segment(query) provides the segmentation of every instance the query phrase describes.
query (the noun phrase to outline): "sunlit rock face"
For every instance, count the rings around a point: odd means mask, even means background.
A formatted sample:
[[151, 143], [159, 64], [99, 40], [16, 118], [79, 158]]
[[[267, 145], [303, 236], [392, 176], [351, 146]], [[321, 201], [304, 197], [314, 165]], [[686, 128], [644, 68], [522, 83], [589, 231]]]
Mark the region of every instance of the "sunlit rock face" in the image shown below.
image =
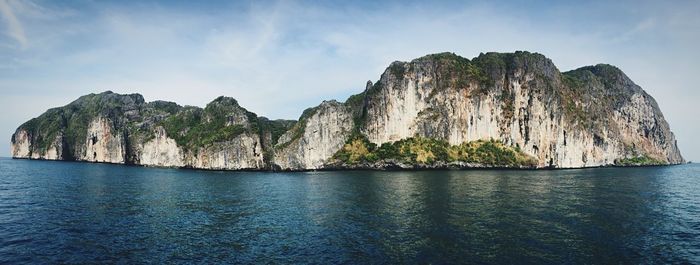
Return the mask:
[[196, 154], [191, 152], [186, 155], [187, 166], [194, 168], [226, 170], [254, 169], [265, 169], [265, 163], [263, 159], [263, 152], [261, 143], [258, 135], [245, 133], [238, 136], [228, 141], [222, 142], [206, 147], [200, 148]]
[[348, 138], [354, 125], [352, 112], [349, 107], [341, 103], [334, 101], [325, 101], [320, 105], [313, 109], [310, 116], [302, 118], [302, 122], [297, 123], [298, 127], [291, 130], [282, 135], [276, 147], [273, 164], [277, 167], [284, 170], [305, 170], [322, 168], [330, 157], [341, 148]]
[[102, 117], [98, 117], [89, 124], [87, 131], [87, 136], [85, 142], [85, 154], [80, 160], [92, 162], [124, 163], [125, 152], [124, 147], [124, 139], [123, 134], [113, 128], [113, 123], [109, 120]]
[[11, 153], [13, 158], [26, 158], [48, 160], [61, 160], [63, 148], [62, 135], [56, 135], [53, 140], [48, 142], [48, 146], [44, 147], [32, 146], [31, 135], [26, 130], [20, 129], [12, 136]]
[[16, 133], [12, 135], [11, 148], [11, 153], [14, 158], [30, 158], [31, 154], [30, 148], [31, 144], [31, 138], [28, 134], [26, 130], [18, 129]]
[[[520, 148], [538, 159], [540, 167], [572, 168], [611, 165], [618, 159], [641, 154], [672, 164], [683, 162], [672, 133], [653, 99], [624, 75], [619, 69], [608, 65], [586, 67], [562, 74], [556, 68], [550, 60], [539, 54], [518, 53], [514, 54], [484, 54], [470, 61], [452, 54], [438, 54], [417, 59], [409, 63], [395, 62], [387, 69], [378, 83], [367, 92], [367, 118], [363, 131], [373, 143], [380, 144], [414, 136], [442, 139], [452, 144], [491, 138]], [[483, 70], [480, 74], [468, 74], [476, 69]]]
[[154, 129], [154, 138], [144, 143], [140, 157], [140, 164], [148, 166], [173, 167], [184, 167], [183, 153], [182, 149], [179, 147], [174, 139], [168, 137], [164, 128], [159, 126]]
[[219, 97], [203, 108], [183, 106], [163, 101], [145, 102], [139, 94], [123, 95], [110, 92], [86, 95], [63, 107], [52, 109], [20, 126], [12, 137], [11, 154], [16, 158], [68, 160], [132, 164], [151, 166], [231, 170], [310, 170], [341, 167], [333, 157], [354, 137], [361, 136], [377, 146], [413, 137], [441, 140], [451, 145], [491, 139], [534, 158], [538, 167], [572, 168], [614, 165], [675, 164], [683, 162], [675, 138], [654, 99], [614, 66], [599, 64], [561, 73], [549, 59], [537, 53], [517, 52], [513, 53], [487, 53], [470, 60], [450, 53], [428, 55], [409, 62], [393, 62], [375, 83], [368, 82], [365, 91], [349, 98], [346, 102], [326, 101], [304, 112], [298, 121], [270, 120], [248, 111], [233, 98]]

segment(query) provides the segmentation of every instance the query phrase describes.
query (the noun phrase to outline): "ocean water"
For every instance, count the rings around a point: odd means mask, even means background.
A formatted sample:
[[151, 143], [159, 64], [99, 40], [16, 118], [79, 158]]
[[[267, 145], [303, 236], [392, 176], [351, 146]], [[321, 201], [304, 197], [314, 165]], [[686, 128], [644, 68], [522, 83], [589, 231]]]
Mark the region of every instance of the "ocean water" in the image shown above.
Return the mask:
[[304, 173], [224, 172], [149, 168], [115, 165], [65, 162], [15, 160], [0, 158], [0, 263], [127, 263], [275, 263], [362, 264], [429, 263], [436, 264], [469, 263], [519, 264], [528, 263], [700, 263], [700, 166], [695, 164], [667, 167], [583, 169], [579, 170], [519, 171], [476, 170], [395, 172], [363, 171], [308, 172]]

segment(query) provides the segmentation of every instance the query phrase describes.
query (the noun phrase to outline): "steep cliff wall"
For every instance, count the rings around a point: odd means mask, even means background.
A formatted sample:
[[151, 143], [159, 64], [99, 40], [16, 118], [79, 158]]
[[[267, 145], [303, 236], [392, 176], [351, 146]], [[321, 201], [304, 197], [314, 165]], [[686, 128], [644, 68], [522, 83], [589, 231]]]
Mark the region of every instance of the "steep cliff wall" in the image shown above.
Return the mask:
[[62, 157], [63, 146], [62, 135], [56, 135], [53, 140], [48, 140], [48, 146], [42, 148], [32, 145], [32, 136], [25, 130], [18, 130], [13, 136], [11, 148], [11, 153], [14, 158], [25, 158], [49, 160], [60, 160]]
[[239, 106], [233, 98], [219, 97], [203, 109], [195, 107], [183, 107], [170, 102], [158, 101], [146, 103], [140, 95], [121, 95], [109, 92], [84, 96], [64, 107], [52, 109], [20, 126], [12, 138], [12, 153], [14, 158], [23, 158], [115, 163], [170, 167], [183, 167], [209, 169], [264, 169], [267, 165], [264, 156], [263, 144], [259, 136], [262, 132], [269, 136], [270, 141], [279, 137], [279, 130], [289, 128], [288, 121], [271, 121], [261, 118]]
[[159, 126], [154, 129], [154, 138], [144, 143], [142, 149], [140, 157], [140, 164], [148, 166], [173, 167], [185, 167], [184, 163], [183, 152], [174, 139], [168, 137], [166, 131], [162, 126]]
[[25, 129], [19, 129], [13, 134], [12, 138], [11, 153], [14, 158], [31, 158], [31, 137]]
[[428, 55], [409, 62], [393, 62], [376, 83], [368, 82], [365, 91], [351, 97], [345, 102], [327, 101], [304, 112], [298, 121], [270, 120], [248, 111], [233, 98], [219, 97], [203, 108], [179, 105], [163, 101], [145, 102], [139, 94], [121, 95], [110, 92], [87, 95], [63, 107], [52, 109], [20, 126], [12, 137], [12, 155], [17, 158], [70, 160], [132, 164], [154, 166], [234, 170], [306, 170], [350, 167], [354, 168], [417, 167], [431, 168], [488, 166], [573, 168], [577, 167], [675, 164], [684, 162], [675, 139], [655, 100], [615, 67], [601, 64], [561, 73], [549, 59], [537, 53], [517, 52], [513, 53], [487, 53], [470, 60], [450, 53]]
[[[667, 124], [653, 100], [616, 68], [604, 64], [561, 75], [551, 61], [542, 55], [521, 52], [513, 54], [485, 54], [470, 61], [452, 54], [438, 54], [417, 59], [409, 63], [395, 62], [385, 72], [379, 82], [367, 91], [366, 119], [363, 130], [369, 140], [378, 145], [417, 135], [428, 138], [441, 139], [453, 144], [491, 138], [519, 148], [525, 153], [537, 158], [539, 167], [549, 166], [563, 168], [611, 165], [626, 158], [644, 156], [668, 163], [681, 163], [682, 159]], [[591, 73], [586, 80], [576, 74], [584, 71]], [[613, 92], [618, 98], [610, 97]]]
[[350, 107], [335, 101], [324, 101], [321, 105], [307, 111], [305, 116], [302, 117], [296, 127], [290, 130], [281, 136], [275, 150], [273, 163], [277, 167], [284, 170], [293, 170], [316, 169], [322, 168], [328, 161], [344, 144], [348, 139], [354, 126], [353, 115]]
[[250, 133], [243, 133], [228, 141], [216, 143], [217, 144], [199, 148], [197, 152], [189, 152], [186, 159], [188, 167], [204, 169], [220, 169], [225, 170], [254, 169], [265, 169], [265, 164], [263, 157], [263, 152], [261, 143], [258, 135]]
[[98, 117], [91, 122], [90, 122], [87, 128], [87, 133], [85, 141], [85, 153], [79, 160], [94, 162], [119, 163], [125, 163], [125, 158], [124, 137], [123, 133], [115, 129], [113, 123], [108, 118]]

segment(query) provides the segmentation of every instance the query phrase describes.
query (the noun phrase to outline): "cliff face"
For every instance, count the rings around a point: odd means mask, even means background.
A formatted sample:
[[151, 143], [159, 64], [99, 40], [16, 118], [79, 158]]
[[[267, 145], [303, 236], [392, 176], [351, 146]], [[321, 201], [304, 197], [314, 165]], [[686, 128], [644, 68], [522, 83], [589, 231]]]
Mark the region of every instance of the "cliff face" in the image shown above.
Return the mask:
[[164, 127], [159, 126], [154, 129], [154, 138], [144, 143], [141, 152], [139, 162], [144, 165], [166, 167], [185, 167], [183, 152], [174, 139], [168, 137]]
[[324, 101], [322, 104], [315, 108], [307, 110], [306, 114], [296, 126], [281, 136], [275, 148], [274, 165], [284, 170], [315, 169], [323, 168], [328, 161], [345, 143], [350, 135], [352, 128], [354, 128], [353, 116], [350, 108], [344, 104], [333, 101]]
[[192, 168], [213, 169], [235, 170], [240, 169], [265, 169], [262, 147], [258, 135], [253, 133], [243, 133], [228, 141], [221, 142], [205, 147], [199, 148], [197, 152], [189, 152], [186, 157], [187, 165]]
[[441, 54], [423, 57], [409, 63], [395, 62], [386, 71], [377, 85], [368, 90], [367, 119], [363, 131], [371, 142], [380, 144], [419, 135], [423, 137], [441, 139], [453, 144], [492, 138], [507, 144], [520, 147], [522, 151], [537, 158], [539, 167], [551, 166], [560, 168], [602, 166], [640, 155], [669, 163], [679, 163], [683, 161], [676, 146], [674, 137], [653, 99], [616, 68], [606, 65], [587, 67], [561, 74], [549, 59], [537, 54], [519, 52], [514, 54], [484, 54], [470, 61], [452, 54]]
[[263, 147], [259, 136], [262, 131], [258, 126], [258, 117], [239, 106], [235, 99], [222, 97], [218, 98], [203, 109], [192, 107], [182, 107], [174, 103], [160, 101], [145, 103], [140, 95], [121, 95], [110, 92], [99, 94], [86, 95], [64, 107], [52, 109], [39, 117], [29, 121], [18, 128], [12, 139], [12, 153], [14, 158], [21, 158], [99, 162], [153, 166], [235, 170], [240, 169], [263, 169], [267, 167], [263, 157]]
[[33, 159], [56, 160], [60, 160], [63, 158], [62, 153], [62, 135], [57, 135], [53, 140], [49, 140], [48, 145], [42, 152], [38, 152], [32, 151], [36, 148], [32, 144], [32, 137], [28, 131], [23, 129], [18, 129], [16, 133], [13, 136], [11, 150], [12, 156], [15, 158], [29, 158]]
[[118, 131], [109, 119], [99, 116], [89, 123], [87, 130], [87, 136], [85, 140], [85, 152], [79, 160], [92, 162], [125, 163], [125, 140], [123, 132]]
[[89, 161], [156, 166], [235, 170], [241, 169], [260, 170], [272, 169], [299, 170], [352, 167], [474, 167], [488, 166], [565, 168], [616, 165], [678, 164], [683, 162], [674, 137], [655, 101], [620, 70], [610, 65], [588, 66], [561, 74], [550, 60], [539, 54], [524, 52], [483, 54], [471, 60], [448, 53], [430, 55], [408, 62], [393, 62], [375, 84], [369, 82], [364, 92], [351, 97], [344, 103], [328, 101], [305, 111], [298, 121], [268, 120], [244, 109], [233, 98], [219, 97], [203, 109], [159, 101], [146, 103], [139, 94], [121, 95], [108, 92], [84, 96], [64, 107], [52, 109], [20, 126], [12, 137], [12, 156], [18, 158]]

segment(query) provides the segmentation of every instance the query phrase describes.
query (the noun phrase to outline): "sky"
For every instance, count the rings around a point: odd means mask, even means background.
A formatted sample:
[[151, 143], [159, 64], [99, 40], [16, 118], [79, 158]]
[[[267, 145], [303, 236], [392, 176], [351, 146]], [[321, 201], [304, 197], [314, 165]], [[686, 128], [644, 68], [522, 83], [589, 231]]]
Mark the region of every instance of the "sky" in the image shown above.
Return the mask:
[[656, 99], [677, 138], [682, 153], [687, 160], [700, 161], [700, 119], [697, 113], [700, 96], [697, 79], [700, 72], [700, 1], [552, 1], [460, 1], [456, 2], [410, 1], [225, 1], [80, 1], [0, 0], [0, 151], [0, 156], [10, 156], [10, 136], [19, 125], [52, 107], [63, 106], [82, 95], [110, 90], [119, 93], [141, 93], [147, 101], [166, 100], [185, 105], [203, 106], [220, 95], [233, 96], [247, 109], [265, 117], [296, 119], [304, 109], [329, 99], [344, 100], [350, 95], [361, 92], [368, 80], [376, 81], [391, 61], [407, 61], [428, 54], [449, 51], [467, 58], [489, 51], [508, 52], [523, 50], [542, 53], [553, 61], [561, 72], [603, 62], [615, 65]]

